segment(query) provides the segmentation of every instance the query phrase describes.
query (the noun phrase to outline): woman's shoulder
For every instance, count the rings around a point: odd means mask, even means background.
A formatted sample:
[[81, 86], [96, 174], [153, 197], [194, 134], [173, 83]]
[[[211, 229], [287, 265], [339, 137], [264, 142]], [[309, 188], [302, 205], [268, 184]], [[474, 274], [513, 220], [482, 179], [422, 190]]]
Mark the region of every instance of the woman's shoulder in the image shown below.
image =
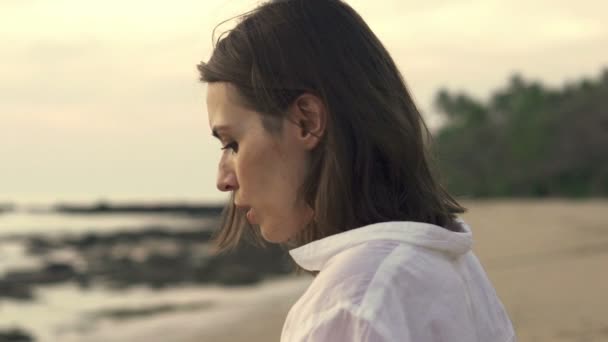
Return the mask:
[[[289, 313], [289, 322], [305, 322], [312, 331], [318, 327], [341, 327], [345, 321], [364, 323], [376, 331], [385, 331], [387, 336], [401, 336], [410, 335], [412, 341], [442, 339], [457, 336], [459, 340], [474, 340], [474, 333], [492, 340], [510, 333], [510, 324], [501, 304], [491, 290], [491, 285], [486, 279], [470, 277], [478, 267], [473, 253], [465, 253], [457, 257], [434, 249], [396, 241], [375, 240], [348, 248], [327, 261], [308, 289]], [[492, 322], [496, 322], [496, 327], [486, 326], [488, 317], [492, 317]]]
[[[357, 321], [363, 320], [375, 325], [394, 321], [413, 326], [423, 323], [419, 320], [437, 298], [442, 286], [453, 281], [445, 278], [451, 276], [444, 271], [439, 271], [443, 266], [440, 256], [429, 253], [417, 246], [386, 240], [376, 240], [352, 247], [334, 256], [325, 264], [308, 289], [294, 306], [289, 316], [290, 321], [304, 322], [311, 320], [310, 326], [315, 326], [322, 317], [334, 317], [338, 319], [348, 317]], [[410, 317], [411, 322], [404, 318], [414, 312], [422, 316]], [[385, 317], [389, 312], [391, 317]]]
[[355, 246], [332, 257], [323, 267], [311, 285], [311, 295], [314, 294], [315, 300], [323, 306], [331, 307], [337, 302], [349, 302], [354, 308], [371, 305], [367, 301], [381, 302], [385, 301], [402, 300], [404, 296], [420, 297], [421, 289], [432, 292], [433, 288], [441, 284], [448, 282], [450, 277], [458, 277], [449, 261], [439, 253], [416, 246], [389, 240], [376, 240]]

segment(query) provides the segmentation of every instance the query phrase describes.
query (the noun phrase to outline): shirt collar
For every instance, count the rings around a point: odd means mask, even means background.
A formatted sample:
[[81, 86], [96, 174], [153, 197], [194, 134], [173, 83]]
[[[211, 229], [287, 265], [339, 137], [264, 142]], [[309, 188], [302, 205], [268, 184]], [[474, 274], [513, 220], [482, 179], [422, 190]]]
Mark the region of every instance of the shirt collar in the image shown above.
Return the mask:
[[472, 247], [472, 233], [469, 226], [458, 217], [455, 223], [462, 228], [463, 232], [454, 232], [439, 226], [427, 223], [408, 221], [394, 221], [371, 224], [322, 238], [293, 249], [289, 250], [290, 255], [299, 266], [310, 271], [318, 271], [322, 269], [326, 262], [334, 256], [351, 247], [367, 242], [377, 240], [390, 240], [419, 246], [441, 251], [453, 256], [457, 256], [468, 252]]

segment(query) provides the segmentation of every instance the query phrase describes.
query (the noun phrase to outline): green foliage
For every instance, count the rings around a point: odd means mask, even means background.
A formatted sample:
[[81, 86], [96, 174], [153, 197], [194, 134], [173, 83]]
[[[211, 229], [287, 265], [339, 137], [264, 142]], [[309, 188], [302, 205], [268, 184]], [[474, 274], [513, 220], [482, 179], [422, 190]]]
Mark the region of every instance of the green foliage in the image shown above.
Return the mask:
[[506, 87], [495, 92], [485, 104], [463, 93], [453, 94], [443, 88], [438, 92], [435, 103], [448, 122], [435, 134], [435, 146], [440, 166], [448, 189], [456, 195], [477, 197], [540, 196], [553, 196], [576, 197], [608, 195], [608, 69], [596, 80], [583, 80], [575, 84], [569, 84], [560, 89], [547, 89], [539, 83], [526, 81], [519, 75], [513, 76]]

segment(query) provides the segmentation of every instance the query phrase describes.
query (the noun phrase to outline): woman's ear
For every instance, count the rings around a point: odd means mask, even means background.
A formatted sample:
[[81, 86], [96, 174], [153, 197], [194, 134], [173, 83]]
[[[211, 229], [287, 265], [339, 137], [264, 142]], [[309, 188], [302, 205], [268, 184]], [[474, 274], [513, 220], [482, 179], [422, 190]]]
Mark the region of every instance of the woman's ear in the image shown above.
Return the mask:
[[310, 93], [305, 93], [296, 98], [296, 99], [291, 106], [288, 115], [288, 120], [300, 127], [298, 139], [304, 144], [305, 148], [310, 149], [315, 148], [320, 141], [326, 130], [327, 114], [326, 108], [322, 100], [317, 96]]

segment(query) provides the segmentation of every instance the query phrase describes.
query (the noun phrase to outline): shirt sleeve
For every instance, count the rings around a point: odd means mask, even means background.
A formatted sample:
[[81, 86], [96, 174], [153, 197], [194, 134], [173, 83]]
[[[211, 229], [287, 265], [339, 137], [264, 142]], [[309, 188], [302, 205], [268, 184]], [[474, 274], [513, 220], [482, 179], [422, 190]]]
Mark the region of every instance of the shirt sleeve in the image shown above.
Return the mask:
[[342, 307], [319, 315], [315, 323], [305, 335], [301, 342], [312, 342], [393, 342], [395, 341], [408, 342], [412, 341], [406, 331], [400, 332], [397, 337], [394, 331], [389, 331], [382, 326], [380, 322], [375, 322], [366, 318], [347, 307]]

